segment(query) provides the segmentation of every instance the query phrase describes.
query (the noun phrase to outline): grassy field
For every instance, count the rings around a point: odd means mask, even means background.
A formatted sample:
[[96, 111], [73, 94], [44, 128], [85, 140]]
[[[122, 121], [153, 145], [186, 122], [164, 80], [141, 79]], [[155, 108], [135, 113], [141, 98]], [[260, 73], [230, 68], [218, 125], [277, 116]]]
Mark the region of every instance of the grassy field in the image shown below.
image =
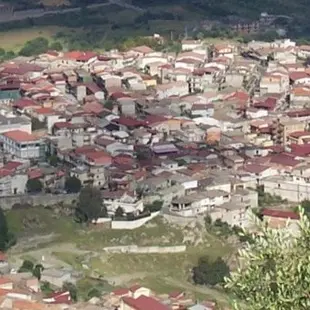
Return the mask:
[[25, 29], [12, 30], [4, 32], [0, 32], [0, 47], [8, 51], [11, 50], [17, 53], [21, 49], [26, 42], [35, 38], [40, 37], [44, 37], [52, 41], [55, 34], [60, 31], [64, 31], [64, 28], [55, 26], [49, 26], [47, 27], [36, 27]]
[[[116, 230], [81, 227], [70, 218], [53, 212], [47, 209], [36, 208], [21, 210], [14, 210], [7, 213], [9, 227], [19, 237], [17, 246], [10, 251], [12, 257], [17, 263], [26, 258], [39, 262], [42, 256], [52, 265], [63, 266], [70, 266], [83, 274], [84, 279], [81, 284], [81, 293], [86, 299], [87, 292], [82, 288], [87, 286], [84, 281], [96, 278], [101, 281], [103, 279], [113, 286], [124, 286], [139, 283], [144, 285], [159, 293], [168, 293], [174, 290], [184, 290], [196, 298], [205, 299], [215, 299], [225, 306], [229, 301], [228, 296], [220, 291], [208, 288], [194, 286], [191, 282], [191, 270], [197, 263], [200, 256], [207, 255], [212, 259], [222, 256], [228, 257], [232, 253], [232, 249], [214, 236], [209, 234], [200, 225], [180, 227], [167, 222], [160, 217], [153, 220], [144, 226], [135, 230]], [[151, 245], [162, 246], [187, 244], [187, 249], [184, 253], [170, 254], [130, 254], [126, 253], [114, 254], [103, 252], [104, 246], [129, 245], [134, 244], [145, 246]], [[33, 247], [29, 248], [29, 241], [32, 235], [39, 241], [30, 241]], [[50, 239], [44, 239], [40, 240], [40, 236], [54, 236]], [[102, 285], [102, 290], [106, 290], [106, 285]]]

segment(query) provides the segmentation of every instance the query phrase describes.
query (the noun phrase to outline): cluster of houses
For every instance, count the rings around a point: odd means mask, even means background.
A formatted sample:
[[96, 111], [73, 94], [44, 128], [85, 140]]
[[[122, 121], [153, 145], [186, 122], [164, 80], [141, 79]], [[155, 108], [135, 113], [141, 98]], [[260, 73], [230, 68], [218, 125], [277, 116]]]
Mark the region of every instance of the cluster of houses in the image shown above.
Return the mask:
[[[71, 291], [65, 288], [64, 283], [74, 283], [75, 278], [71, 276], [68, 272], [49, 269], [43, 269], [40, 280], [29, 272], [23, 272], [19, 273], [13, 272], [9, 273], [7, 258], [4, 254], [0, 252], [0, 308], [4, 310], [77, 310], [81, 309], [90, 310], [113, 310], [117, 309], [122, 310], [186, 310], [214, 310], [216, 306], [215, 302], [207, 301], [202, 301], [197, 303], [193, 297], [182, 291], [175, 291], [165, 294], [159, 295], [147, 288], [139, 285], [133, 285], [127, 288], [118, 288], [112, 291], [99, 293], [95, 298], [90, 296], [88, 301], [82, 301], [81, 296], [77, 296], [78, 300], [73, 296]], [[43, 288], [48, 286], [48, 291]]]
[[[199, 40], [183, 40], [180, 54], [155, 51], [147, 46], [139, 46], [124, 52], [113, 50], [100, 54], [92, 51], [48, 52], [35, 57], [20, 57], [0, 64], [0, 140], [1, 146], [0, 197], [25, 193], [29, 179], [39, 179], [47, 192], [63, 192], [66, 178], [77, 177], [83, 186], [91, 185], [100, 189], [111, 216], [119, 206], [126, 213], [140, 213], [144, 205], [160, 200], [168, 213], [182, 217], [195, 217], [208, 212], [213, 220], [220, 219], [230, 224], [245, 227], [249, 224], [248, 211], [257, 206], [256, 186], [262, 186], [266, 192], [294, 202], [299, 202], [310, 198], [310, 166], [307, 161], [310, 151], [310, 70], [307, 66], [307, 59], [310, 55], [310, 46], [297, 46], [295, 42], [285, 39], [269, 43], [253, 41], [245, 45], [223, 42], [211, 45]], [[57, 157], [57, 163], [51, 166], [49, 157]]]

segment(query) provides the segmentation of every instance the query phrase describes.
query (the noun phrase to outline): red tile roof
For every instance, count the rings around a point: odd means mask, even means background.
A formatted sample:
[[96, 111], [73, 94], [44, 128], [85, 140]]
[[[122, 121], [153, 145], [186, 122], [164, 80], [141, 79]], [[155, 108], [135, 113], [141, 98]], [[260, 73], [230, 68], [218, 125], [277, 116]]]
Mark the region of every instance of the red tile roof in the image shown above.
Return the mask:
[[171, 292], [169, 295], [169, 299], [170, 298], [176, 299], [184, 296], [184, 292], [180, 291], [173, 291], [175, 292]]
[[[53, 304], [70, 304], [72, 303], [71, 298], [70, 292], [69, 291], [65, 291], [63, 292], [55, 292], [53, 293], [44, 300], [43, 298], [43, 301], [47, 301], [48, 303]], [[50, 301], [48, 301], [46, 300], [50, 299]]]
[[79, 154], [87, 153], [88, 152], [92, 151], [96, 151], [96, 147], [94, 146], [86, 145], [84, 146], [78, 147], [74, 149], [74, 153]]
[[18, 90], [20, 87], [20, 82], [16, 82], [13, 84], [6, 84], [0, 85], [0, 90], [4, 91], [7, 90]]
[[300, 109], [302, 110], [297, 110], [288, 112], [287, 115], [290, 117], [303, 117], [310, 116], [310, 109]]
[[103, 112], [104, 110], [104, 106], [97, 102], [89, 102], [85, 104], [83, 108], [85, 112], [89, 113], [93, 113], [97, 115]]
[[241, 91], [237, 91], [235, 92], [231, 94], [230, 94], [223, 99], [227, 100], [234, 100], [247, 101], [249, 99], [249, 95], [245, 92]]
[[171, 309], [169, 307], [150, 297], [148, 297], [143, 295], [136, 299], [135, 299], [128, 297], [123, 297], [123, 302], [133, 309], [136, 310], [167, 310]]
[[289, 219], [299, 220], [300, 218], [299, 214], [296, 214], [296, 213], [292, 211], [280, 210], [267, 209], [263, 209], [262, 214], [264, 216], [280, 218]]
[[100, 165], [111, 165], [112, 161], [112, 157], [110, 155], [103, 151], [92, 151], [90, 152], [86, 152], [85, 154], [85, 158], [86, 156], [87, 160], [95, 164]]
[[290, 136], [297, 139], [298, 138], [305, 136], [309, 136], [310, 135], [310, 131], [296, 131], [289, 134], [289, 136]]
[[19, 166], [23, 165], [23, 163], [15, 161], [10, 161], [6, 163], [3, 168], [9, 170], [16, 170]]
[[129, 288], [131, 292], [135, 293], [133, 292], [135, 292], [142, 287], [143, 286], [141, 286], [137, 284], [138, 285], [134, 285]]
[[145, 54], [153, 52], [153, 49], [147, 46], [143, 45], [144, 46], [139, 46], [132, 48], [133, 49], [131, 50], [136, 52]]
[[277, 100], [276, 98], [272, 98], [268, 97], [265, 101], [255, 102], [253, 106], [256, 108], [260, 108], [270, 110], [274, 110], [276, 106], [277, 102]]
[[36, 106], [37, 105], [32, 99], [28, 98], [21, 98], [17, 100], [13, 103], [13, 107], [15, 107], [21, 109], [32, 106]]
[[37, 179], [43, 177], [43, 171], [42, 173], [41, 169], [37, 168], [31, 168], [33, 169], [29, 169], [28, 172], [28, 178], [31, 179]]
[[288, 166], [293, 167], [299, 164], [301, 162], [299, 161], [294, 159], [294, 158], [292, 155], [284, 153], [280, 154], [277, 154], [271, 157], [270, 163], [272, 163], [284, 166]]
[[0, 285], [11, 283], [12, 283], [12, 280], [3, 276], [0, 276]]
[[148, 125], [149, 125], [162, 122], [167, 120], [169, 119], [164, 116], [160, 115], [147, 115], [144, 120], [147, 124]]
[[122, 98], [128, 98], [132, 97], [128, 94], [121, 92], [114, 92], [110, 94], [110, 98], [116, 100]]
[[111, 292], [112, 295], [121, 296], [125, 296], [129, 294], [129, 289], [125, 288], [120, 288], [118, 289], [117, 289]]
[[35, 301], [17, 300], [12, 300], [12, 309], [17, 310], [41, 310], [46, 309], [46, 305], [42, 304], [44, 303], [39, 303]]
[[5, 133], [1, 134], [4, 136], [14, 141], [22, 143], [23, 142], [27, 142], [38, 141], [39, 139], [33, 135], [23, 131], [19, 130], [12, 130], [14, 131], [9, 131]]
[[69, 128], [71, 125], [71, 123], [67, 122], [56, 122], [55, 124], [54, 122], [54, 127], [58, 129], [67, 128]]
[[296, 80], [305, 78], [309, 78], [309, 76], [306, 72], [302, 72], [299, 71], [295, 72], [291, 72], [289, 75], [289, 76], [292, 81], [296, 81]]
[[304, 157], [310, 155], [310, 144], [304, 144], [300, 145], [296, 144], [291, 144], [290, 146], [291, 150], [291, 154], [294, 156], [300, 157]]
[[247, 164], [242, 167], [242, 169], [248, 172], [258, 174], [268, 169], [269, 167], [257, 164]]
[[93, 94], [97, 93], [98, 92], [102, 92], [102, 90], [96, 83], [92, 82], [90, 83], [86, 83], [85, 85], [88, 90]]
[[10, 170], [6, 170], [8, 169], [1, 168], [0, 171], [0, 178], [2, 178], [13, 174], [14, 173]]
[[64, 54], [64, 57], [70, 59], [82, 62], [86, 62], [92, 58], [96, 57], [97, 55], [96, 53], [92, 52], [86, 52], [76, 51], [72, 51]]
[[144, 122], [136, 120], [136, 119], [128, 117], [122, 116], [120, 118], [115, 120], [115, 122], [121, 125], [129, 127], [139, 127], [144, 125]]

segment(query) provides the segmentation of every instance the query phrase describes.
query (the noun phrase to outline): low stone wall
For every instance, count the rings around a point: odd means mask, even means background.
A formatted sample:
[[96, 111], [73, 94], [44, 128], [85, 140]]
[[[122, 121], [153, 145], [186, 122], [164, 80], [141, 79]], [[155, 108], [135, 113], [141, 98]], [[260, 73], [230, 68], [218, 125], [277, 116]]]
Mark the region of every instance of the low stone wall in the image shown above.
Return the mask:
[[113, 229], [117, 229], [130, 230], [138, 228], [142, 226], [155, 217], [159, 215], [160, 212], [154, 212], [148, 217], [147, 217], [132, 221], [112, 221], [111, 224], [111, 228]]
[[186, 245], [172, 246], [150, 246], [140, 247], [136, 245], [129, 245], [127, 246], [123, 246], [105, 247], [103, 250], [109, 253], [124, 253], [143, 254], [147, 254], [154, 253], [152, 254], [161, 253], [161, 254], [168, 253], [178, 253], [185, 252], [186, 250]]
[[39, 205], [48, 206], [52, 206], [61, 203], [67, 204], [71, 204], [73, 201], [78, 199], [78, 194], [61, 194], [57, 195], [53, 194], [39, 194], [35, 195], [16, 195], [10, 196], [0, 197], [0, 207], [4, 210], [10, 210], [16, 204], [29, 204], [33, 206]]

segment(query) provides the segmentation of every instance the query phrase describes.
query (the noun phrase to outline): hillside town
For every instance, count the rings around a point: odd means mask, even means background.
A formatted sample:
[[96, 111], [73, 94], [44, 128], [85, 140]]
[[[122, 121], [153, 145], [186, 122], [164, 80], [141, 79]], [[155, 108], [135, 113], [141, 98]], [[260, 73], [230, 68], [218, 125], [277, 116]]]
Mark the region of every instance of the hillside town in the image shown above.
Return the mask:
[[[203, 218], [208, 214], [212, 221], [222, 221], [233, 227], [250, 228], [252, 211], [259, 207], [258, 190], [297, 205], [305, 200], [310, 200], [310, 130], [309, 126], [310, 114], [310, 46], [299, 46], [289, 39], [270, 42], [252, 42], [245, 44], [234, 42], [207, 43], [201, 40], [183, 40], [181, 53], [155, 51], [147, 46], [138, 46], [125, 52], [113, 50], [102, 53], [90, 51], [74, 51], [64, 52], [50, 51], [35, 57], [19, 57], [0, 64], [0, 140], [1, 144], [0, 199], [2, 208], [11, 209], [14, 204], [27, 202], [45, 206], [64, 201], [73, 201], [77, 196], [66, 188], [67, 179], [78, 179], [82, 187], [92, 186], [100, 190], [103, 204], [107, 207], [108, 216], [93, 220], [96, 225], [108, 225], [113, 229], [135, 229], [158, 215], [167, 214], [181, 221], [190, 218]], [[11, 273], [6, 255], [0, 253], [0, 271], [4, 274], [0, 279], [0, 309], [84, 309], [157, 310], [176, 309], [205, 310], [216, 309], [211, 301], [197, 302], [182, 292], [169, 292], [165, 295], [159, 295], [142, 286], [122, 288], [85, 303], [73, 303], [69, 291], [61, 290], [63, 283], [74, 277], [69, 272], [47, 269], [42, 272], [41, 281], [46, 281], [60, 288], [47, 297], [42, 295], [40, 281], [28, 273]], [[278, 227], [285, 225], [286, 219], [298, 220], [298, 215], [288, 210], [266, 208], [261, 213]], [[160, 207], [146, 214], [144, 206], [159, 203]], [[128, 221], [116, 221], [115, 216], [127, 216]]]

